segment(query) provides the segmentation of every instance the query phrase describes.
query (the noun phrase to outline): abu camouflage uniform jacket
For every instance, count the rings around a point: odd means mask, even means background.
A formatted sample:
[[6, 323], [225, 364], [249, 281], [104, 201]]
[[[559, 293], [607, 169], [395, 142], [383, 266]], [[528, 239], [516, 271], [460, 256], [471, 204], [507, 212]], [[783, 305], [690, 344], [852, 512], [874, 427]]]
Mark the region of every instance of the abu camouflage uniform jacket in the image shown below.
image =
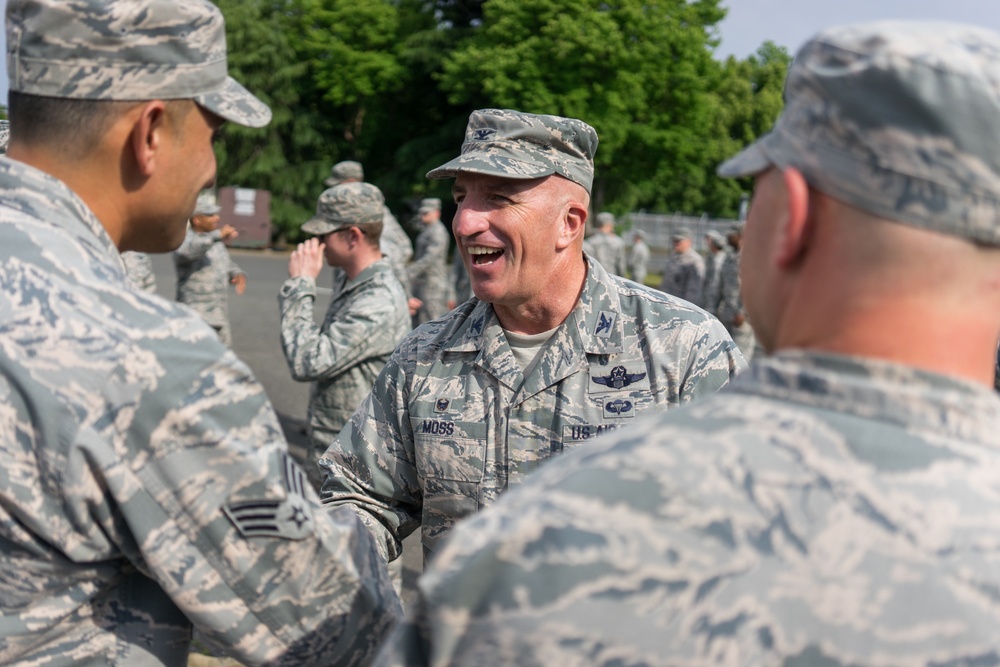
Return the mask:
[[127, 277], [140, 289], [145, 292], [156, 293], [156, 282], [151, 259], [146, 253], [130, 251], [121, 252], [121, 254]]
[[626, 275], [627, 263], [627, 255], [625, 242], [622, 238], [614, 234], [608, 234], [601, 232], [597, 232], [586, 239], [584, 249], [590, 256], [598, 261], [607, 272], [622, 277]]
[[641, 284], [645, 284], [651, 253], [649, 246], [645, 242], [640, 240], [631, 246], [628, 256], [628, 260], [631, 279], [636, 282]]
[[286, 280], [279, 294], [282, 348], [293, 378], [298, 381], [313, 381], [309, 409], [309, 422], [315, 458], [319, 458], [365, 398], [389, 357], [410, 330], [410, 317], [405, 293], [385, 258], [368, 267], [351, 281], [341, 272], [342, 279], [321, 326], [316, 326], [314, 319], [316, 285], [314, 279], [303, 277]]
[[661, 291], [671, 294], [697, 305], [702, 305], [702, 296], [705, 274], [705, 262], [701, 255], [691, 248], [682, 253], [672, 253], [669, 257], [665, 266], [660, 288]]
[[391, 265], [393, 273], [402, 286], [406, 295], [410, 297], [408, 282], [407, 265], [413, 256], [413, 247], [410, 239], [388, 207], [384, 207], [383, 226], [380, 238], [380, 249]]
[[509, 485], [516, 485], [551, 457], [632, 422], [634, 415], [716, 393], [745, 363], [719, 322], [691, 305], [609, 274], [592, 260], [580, 302], [548, 343], [533, 374], [524, 379], [491, 305], [473, 298], [437, 322], [417, 328], [396, 350], [368, 397], [319, 463], [328, 472], [322, 495], [326, 504], [353, 506], [377, 535], [377, 541], [393, 559], [403, 538], [422, 524], [422, 542], [428, 558], [454, 522], [491, 504]]
[[424, 302], [415, 318], [419, 324], [441, 316], [448, 311], [447, 301], [451, 291], [448, 278], [449, 264], [447, 259], [450, 242], [449, 232], [441, 220], [428, 224], [421, 223], [422, 229], [415, 242], [414, 259], [408, 268], [412, 296]]
[[248, 370], [192, 311], [129, 286], [118, 251], [94, 214], [61, 182], [19, 162], [0, 158], [0, 544], [0, 663], [41, 666], [186, 665], [192, 626], [246, 665], [364, 663], [399, 607], [371, 537], [352, 513], [324, 511], [301, 471], [290, 461], [279, 423], [264, 392]]
[[996, 664], [1000, 649], [1000, 399], [987, 387], [898, 365], [831, 355], [785, 352], [756, 362], [726, 391], [676, 411], [650, 418], [546, 469], [494, 507], [458, 527], [420, 583], [418, 600], [378, 662], [383, 667], [429, 665], [680, 665], [907, 666]]
[[225, 344], [232, 345], [229, 317], [229, 288], [231, 279], [243, 272], [232, 259], [223, 241], [219, 230], [205, 233], [197, 233], [189, 226], [183, 243], [173, 254], [177, 274], [176, 291], [176, 300], [196, 310], [217, 331]]
[[705, 275], [702, 293], [702, 301], [700, 305], [707, 311], [714, 315], [718, 316], [721, 297], [721, 290], [722, 268], [729, 253], [725, 250], [721, 250], [714, 254], [709, 254], [705, 259]]

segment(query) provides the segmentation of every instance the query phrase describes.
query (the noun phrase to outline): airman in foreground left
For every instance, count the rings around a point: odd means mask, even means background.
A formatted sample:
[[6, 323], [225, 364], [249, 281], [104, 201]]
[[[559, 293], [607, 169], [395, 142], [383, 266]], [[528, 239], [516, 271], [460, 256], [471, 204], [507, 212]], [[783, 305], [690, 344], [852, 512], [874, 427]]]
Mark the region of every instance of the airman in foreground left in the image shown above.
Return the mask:
[[352, 513], [324, 511], [303, 473], [290, 459], [279, 423], [262, 387], [205, 322], [190, 310], [129, 285], [119, 251], [168, 252], [181, 244], [198, 192], [214, 183], [216, 166], [211, 137], [226, 120], [256, 128], [270, 121], [270, 109], [227, 75], [224, 21], [217, 7], [204, 0], [8, 0], [6, 14], [11, 122], [17, 129], [0, 167], [0, 600], [0, 664], [38, 667], [111, 665], [180, 666], [187, 662], [192, 630], [246, 665], [364, 664], [399, 613], [399, 604], [370, 535]]

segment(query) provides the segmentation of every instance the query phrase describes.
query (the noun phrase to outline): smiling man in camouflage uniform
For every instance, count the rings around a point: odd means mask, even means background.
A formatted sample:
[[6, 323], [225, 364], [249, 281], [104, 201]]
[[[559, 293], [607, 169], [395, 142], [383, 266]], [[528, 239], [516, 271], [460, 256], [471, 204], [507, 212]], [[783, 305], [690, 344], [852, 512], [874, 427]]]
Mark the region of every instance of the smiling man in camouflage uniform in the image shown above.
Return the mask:
[[568, 456], [456, 531], [420, 585], [421, 597], [381, 665], [797, 665], [852, 666], [996, 664], [1000, 655], [1000, 400], [991, 389], [1000, 313], [1000, 34], [972, 27], [921, 23], [876, 23], [828, 30], [805, 44], [788, 71], [784, 110], [772, 132], [719, 168], [724, 177], [756, 176], [755, 193], [745, 228], [742, 263], [745, 302], [769, 357], [756, 362], [722, 394], [645, 421], [588, 451]]
[[422, 524], [425, 555], [430, 556], [453, 522], [492, 503], [508, 486], [516, 485], [552, 456], [587, 443], [599, 435], [632, 423], [634, 415], [678, 405], [718, 391], [744, 363], [719, 321], [677, 299], [610, 275], [581, 251], [598, 137], [592, 127], [579, 120], [491, 109], [472, 113], [460, 157], [428, 173], [430, 178], [455, 178], [453, 190], [458, 209], [452, 225], [476, 296], [451, 313], [414, 331], [394, 353], [369, 396], [319, 463], [329, 469], [322, 496], [329, 505], [348, 505], [358, 511], [390, 558], [398, 557], [401, 539]]
[[224, 21], [217, 7], [204, 0], [8, 0], [6, 11], [10, 116], [16, 131], [0, 168], [0, 416], [0, 663], [7, 665], [111, 665], [178, 666], [186, 664], [193, 626], [209, 641], [246, 665], [364, 663], [399, 609], [384, 566], [367, 531], [351, 512], [324, 512], [301, 470], [290, 460], [279, 424], [262, 388], [198, 315], [130, 286], [118, 251], [170, 252], [180, 244], [198, 192], [214, 183], [216, 165], [211, 136], [225, 120], [256, 128], [268, 124], [270, 110], [227, 75]]

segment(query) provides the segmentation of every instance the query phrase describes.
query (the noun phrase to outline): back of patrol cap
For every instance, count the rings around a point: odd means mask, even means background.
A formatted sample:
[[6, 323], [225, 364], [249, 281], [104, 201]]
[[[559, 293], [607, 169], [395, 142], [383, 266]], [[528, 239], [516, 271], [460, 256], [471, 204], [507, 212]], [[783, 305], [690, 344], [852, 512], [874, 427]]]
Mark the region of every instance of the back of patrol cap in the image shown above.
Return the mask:
[[981, 28], [950, 23], [880, 22], [834, 28], [820, 33], [803, 46], [789, 70], [785, 87], [785, 107], [772, 131], [718, 168], [721, 176], [740, 177], [758, 173], [770, 166], [798, 168], [813, 188], [880, 217], [1000, 246], [1000, 34]]
[[382, 222], [384, 213], [384, 197], [380, 190], [372, 184], [357, 182], [351, 182], [334, 186], [324, 191], [318, 199], [316, 213], [314, 217], [302, 225], [302, 231], [308, 234], [318, 236], [348, 227]]
[[433, 179], [452, 178], [461, 172], [476, 173], [514, 179], [532, 179], [557, 174], [579, 184], [590, 193], [594, 175], [594, 157], [598, 143], [596, 131], [589, 125], [579, 120], [549, 115], [530, 114], [511, 110], [485, 109], [473, 112], [470, 117], [460, 156], [427, 173], [427, 177]]
[[211, 216], [220, 213], [221, 207], [218, 205], [216, 195], [211, 191], [207, 190], [200, 193], [197, 198], [195, 208], [192, 215], [202, 215]]
[[359, 162], [353, 161], [343, 161], [335, 164], [331, 169], [331, 176], [324, 181], [324, 184], [330, 187], [337, 185], [345, 181], [364, 181], [363, 167]]
[[724, 236], [719, 232], [715, 230], [710, 230], [705, 233], [705, 237], [709, 239], [719, 248], [725, 248], [727, 244]]
[[421, 214], [432, 211], [441, 210], [442, 204], [441, 199], [437, 198], [426, 198], [421, 200], [421, 202], [418, 211]]
[[271, 120], [271, 110], [228, 75], [224, 20], [218, 8], [207, 0], [8, 0], [6, 15], [8, 73], [11, 91], [47, 97], [89, 100], [136, 101], [158, 99], [191, 99], [217, 116], [241, 125], [260, 128]]

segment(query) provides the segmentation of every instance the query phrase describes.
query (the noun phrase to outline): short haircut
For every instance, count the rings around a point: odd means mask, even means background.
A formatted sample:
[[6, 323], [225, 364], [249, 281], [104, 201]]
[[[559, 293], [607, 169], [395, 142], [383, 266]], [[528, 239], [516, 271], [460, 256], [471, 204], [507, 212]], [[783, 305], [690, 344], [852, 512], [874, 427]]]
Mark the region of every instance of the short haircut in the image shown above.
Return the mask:
[[371, 246], [375, 248], [379, 248], [381, 234], [383, 230], [383, 221], [379, 221], [375, 222], [352, 225], [358, 228], [363, 234]]
[[[15, 141], [33, 145], [44, 145], [56, 147], [71, 159], [80, 159], [96, 149], [105, 134], [119, 117], [144, 101], [87, 100], [52, 97], [9, 91], [8, 112]], [[169, 121], [176, 127], [182, 126], [176, 122], [195, 105], [189, 100], [166, 100]]]

